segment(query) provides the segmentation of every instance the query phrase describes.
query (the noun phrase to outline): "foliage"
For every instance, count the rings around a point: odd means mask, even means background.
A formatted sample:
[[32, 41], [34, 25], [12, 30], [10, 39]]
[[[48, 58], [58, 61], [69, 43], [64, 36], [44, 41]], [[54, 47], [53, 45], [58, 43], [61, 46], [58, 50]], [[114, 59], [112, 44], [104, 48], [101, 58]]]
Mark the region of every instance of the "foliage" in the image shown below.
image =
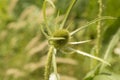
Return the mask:
[[[44, 73], [44, 69], [48, 47], [49, 47], [47, 42], [41, 31], [40, 25], [44, 23], [43, 19], [42, 10], [43, 0], [0, 0], [0, 80], [43, 80]], [[57, 57], [58, 71], [60, 75], [61, 80], [82, 80], [83, 78], [86, 80], [109, 80], [109, 77], [111, 80], [115, 79], [118, 80], [120, 79], [119, 74], [120, 76], [120, 67], [119, 63], [120, 57], [119, 58], [120, 52], [120, 45], [119, 47], [120, 41], [120, 23], [119, 25], [120, 19], [119, 20], [120, 15], [119, 0], [114, 1], [112, 0], [105, 0], [107, 1], [103, 1], [104, 6], [103, 7], [103, 16], [111, 16], [117, 18], [116, 20], [102, 20], [101, 35], [101, 47], [99, 57], [103, 58], [111, 63], [111, 66], [107, 66], [102, 64], [95, 65], [93, 70], [90, 66], [92, 60], [88, 58], [72, 52], [65, 50], [68, 54], [64, 54], [64, 52], [60, 52], [56, 55]], [[96, 0], [78, 0], [72, 10], [67, 20], [65, 27], [69, 26], [69, 30], [72, 31], [87, 23], [87, 21], [89, 21], [93, 20], [97, 18], [98, 10], [98, 4]], [[87, 43], [75, 46], [75, 45], [71, 47], [73, 47], [90, 53], [94, 50], [94, 46], [96, 46], [96, 40], [97, 32], [96, 28], [97, 24], [93, 24], [88, 27], [78, 32], [72, 37], [72, 40], [78, 41], [79, 40], [86, 40], [90, 39], [92, 41]], [[56, 27], [52, 24], [55, 23], [60, 23], [63, 19], [66, 11], [69, 5], [70, 0], [54, 0], [54, 3], [56, 8], [55, 9], [53, 8], [48, 4], [46, 12], [47, 12], [47, 19], [50, 26], [51, 31], [52, 30]], [[59, 10], [59, 18], [56, 18], [56, 16], [58, 11], [56, 10]], [[104, 56], [107, 55], [107, 57]]]

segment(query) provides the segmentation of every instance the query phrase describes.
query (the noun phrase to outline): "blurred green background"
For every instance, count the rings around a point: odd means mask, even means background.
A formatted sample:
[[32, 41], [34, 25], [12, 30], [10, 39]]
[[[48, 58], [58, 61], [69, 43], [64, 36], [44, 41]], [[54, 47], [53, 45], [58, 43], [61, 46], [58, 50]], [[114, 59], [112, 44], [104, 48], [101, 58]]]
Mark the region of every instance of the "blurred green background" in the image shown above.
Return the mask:
[[[42, 8], [43, 0], [0, 0], [0, 80], [43, 80], [45, 62], [48, 49], [48, 44], [43, 34], [41, 33], [40, 26], [43, 22]], [[81, 55], [79, 55], [74, 53], [70, 54], [66, 54], [62, 53], [57, 54], [58, 71], [61, 77], [61, 80], [82, 80], [85, 75], [91, 70], [90, 65], [90, 59]], [[69, 30], [72, 31], [87, 23], [87, 22], [97, 18], [98, 12], [98, 5], [97, 0], [78, 0], [75, 5], [71, 12], [68, 20], [66, 26], [70, 24], [71, 22], [74, 24], [71, 24]], [[74, 47], [81, 50], [85, 51], [89, 53], [91, 52], [93, 47], [97, 44], [95, 43], [96, 39], [96, 24], [94, 24], [90, 26], [90, 27], [75, 34], [73, 39], [76, 41], [91, 39], [92, 41], [89, 43], [87, 43], [75, 46]], [[120, 20], [117, 21], [113, 20], [104, 20], [102, 23], [102, 29], [101, 27], [102, 35], [102, 41], [101, 45], [104, 46], [100, 49], [103, 50], [108, 46], [110, 41], [115, 34], [120, 28]], [[54, 3], [56, 7], [56, 9], [55, 9], [51, 7], [47, 7], [47, 11], [48, 19], [50, 26], [51, 30], [54, 26], [54, 22], [56, 17], [57, 11], [58, 9], [60, 12], [60, 16], [58, 21], [63, 19], [65, 13], [69, 5], [70, 0], [54, 0]], [[116, 18], [120, 16], [120, 0], [103, 0], [103, 16], [109, 16], [116, 17]], [[107, 68], [115, 73], [120, 74], [120, 40], [116, 41], [111, 52], [111, 56], [110, 61], [112, 65], [112, 66]], [[100, 55], [102, 58], [104, 54], [101, 53]]]

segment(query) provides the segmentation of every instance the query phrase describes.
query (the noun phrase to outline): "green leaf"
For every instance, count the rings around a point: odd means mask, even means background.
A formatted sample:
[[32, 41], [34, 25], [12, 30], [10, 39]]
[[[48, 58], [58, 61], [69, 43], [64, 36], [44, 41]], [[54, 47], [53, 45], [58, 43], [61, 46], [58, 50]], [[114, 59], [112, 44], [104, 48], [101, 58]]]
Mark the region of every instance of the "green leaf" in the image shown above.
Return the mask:
[[95, 69], [91, 70], [85, 77], [84, 80], [120, 80], [120, 74], [116, 74], [116, 73], [109, 71], [111, 70], [105, 69], [103, 69], [105, 70], [100, 73], [99, 72], [100, 65], [98, 65]]
[[84, 78], [84, 80], [93, 80], [93, 79], [97, 74], [98, 76], [100, 65], [99, 65], [94, 68], [94, 69], [87, 73], [87, 74]]
[[111, 73], [113, 72], [109, 73], [105, 73], [95, 76], [93, 80], [120, 80], [120, 75], [119, 74]]
[[113, 24], [109, 26], [106, 30], [103, 35], [103, 42], [102, 40], [103, 46], [109, 44], [109, 43], [111, 39], [116, 33], [118, 30], [119, 28], [120, 30], [120, 17], [118, 17]]
[[[113, 23], [114, 24], [110, 26], [107, 30], [104, 38], [106, 38], [103, 40], [107, 40], [104, 42], [108, 43], [106, 46], [108, 47], [106, 48], [104, 53], [105, 55], [104, 56], [104, 60], [108, 61], [111, 53], [112, 53], [114, 48], [118, 42], [120, 38], [120, 26], [119, 21], [120, 23], [120, 18], [119, 18]], [[102, 72], [102, 70], [105, 66], [106, 65], [102, 64], [100, 72], [101, 70]], [[105, 47], [104, 48], [105, 45], [105, 44], [103, 44], [102, 46], [104, 49]], [[106, 42], [107, 41], [109, 42]]]

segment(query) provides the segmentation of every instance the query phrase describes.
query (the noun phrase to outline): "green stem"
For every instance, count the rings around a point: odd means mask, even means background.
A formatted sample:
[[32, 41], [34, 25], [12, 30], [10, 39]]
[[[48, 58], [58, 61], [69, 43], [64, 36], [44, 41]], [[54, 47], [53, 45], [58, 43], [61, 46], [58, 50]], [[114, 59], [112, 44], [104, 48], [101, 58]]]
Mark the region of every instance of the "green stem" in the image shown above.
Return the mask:
[[53, 60], [53, 67], [54, 73], [58, 74], [57, 73], [57, 68], [55, 55], [56, 54], [56, 50], [54, 48]]
[[[96, 52], [95, 56], [99, 56], [100, 52], [101, 44], [101, 21], [98, 21], [97, 26], [97, 37], [96, 48]], [[102, 0], [98, 0], [99, 10], [98, 14], [98, 18], [101, 18], [102, 16]], [[95, 66], [97, 63], [97, 61], [95, 61]]]
[[[101, 43], [101, 21], [100, 19], [97, 23], [97, 38], [96, 42], [95, 51], [93, 51], [93, 54], [98, 57], [100, 53]], [[98, 7], [99, 9], [98, 14], [98, 18], [101, 19], [102, 17], [102, 0], [98, 0]], [[91, 63], [93, 63], [89, 65], [91, 65], [91, 69], [95, 68], [93, 67], [97, 65], [98, 61], [94, 60], [93, 59]]]
[[53, 69], [54, 73], [56, 76], [57, 80], [59, 80], [59, 76], [57, 72], [57, 67], [55, 55], [56, 53], [56, 49], [54, 49], [53, 57], [52, 62], [53, 60]]
[[[101, 21], [98, 21], [97, 28], [97, 45], [96, 52], [96, 56], [98, 56], [100, 52], [100, 47], [101, 35]], [[98, 18], [101, 18], [102, 16], [102, 0], [98, 0], [99, 8]]]
[[53, 54], [53, 46], [51, 46], [48, 53], [46, 66], [45, 67], [45, 74], [44, 78], [45, 80], [49, 80], [50, 73], [51, 71], [51, 67]]

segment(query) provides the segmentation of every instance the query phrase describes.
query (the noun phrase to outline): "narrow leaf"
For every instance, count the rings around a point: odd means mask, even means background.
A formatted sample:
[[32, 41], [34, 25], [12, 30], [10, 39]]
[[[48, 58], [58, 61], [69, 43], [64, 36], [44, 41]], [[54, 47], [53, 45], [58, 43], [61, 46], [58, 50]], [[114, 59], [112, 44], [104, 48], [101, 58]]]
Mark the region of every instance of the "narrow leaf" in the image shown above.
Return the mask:
[[65, 23], [69, 15], [72, 8], [77, 0], [72, 0], [69, 7], [67, 11], [64, 19], [60, 27], [60, 29], [64, 29], [63, 28], [65, 25]]
[[51, 34], [51, 32], [48, 26], [48, 24], [46, 12], [46, 1], [48, 0], [45, 0], [43, 3], [43, 15], [45, 24], [45, 28], [46, 27], [49, 34], [50, 36]]
[[104, 60], [100, 58], [89, 54], [90, 53], [82, 52], [82, 51], [71, 48], [70, 47], [71, 50], [80, 54], [86, 56], [97, 60], [105, 64], [110, 65], [109, 63]]
[[66, 38], [61, 37], [53, 37], [48, 40], [62, 40]]
[[88, 27], [90, 25], [102, 20], [107, 19], [116, 19], [116, 18], [108, 16], [104, 16], [100, 18], [96, 18], [96, 19], [89, 22], [88, 24], [84, 25], [70, 33], [70, 35], [72, 35], [81, 30]]
[[90, 40], [85, 40], [87, 41], [83, 41], [75, 42], [69, 42], [69, 44], [81, 44], [92, 41]]
[[[120, 23], [120, 16], [106, 31], [104, 34], [103, 39], [104, 39], [103, 42], [102, 47], [106, 49], [101, 50], [105, 52], [102, 53], [106, 54], [104, 56], [104, 60], [108, 61], [109, 58], [111, 53], [112, 53], [114, 48], [120, 39], [120, 26], [119, 21]], [[101, 72], [105, 66], [106, 65], [102, 64], [100, 70]], [[106, 43], [106, 41], [107, 41], [107, 42]]]
[[43, 26], [42, 26], [40, 27], [41, 31], [46, 38], [48, 39], [49, 38], [49, 34], [48, 36], [47, 33], [46, 34], [43, 28]]

